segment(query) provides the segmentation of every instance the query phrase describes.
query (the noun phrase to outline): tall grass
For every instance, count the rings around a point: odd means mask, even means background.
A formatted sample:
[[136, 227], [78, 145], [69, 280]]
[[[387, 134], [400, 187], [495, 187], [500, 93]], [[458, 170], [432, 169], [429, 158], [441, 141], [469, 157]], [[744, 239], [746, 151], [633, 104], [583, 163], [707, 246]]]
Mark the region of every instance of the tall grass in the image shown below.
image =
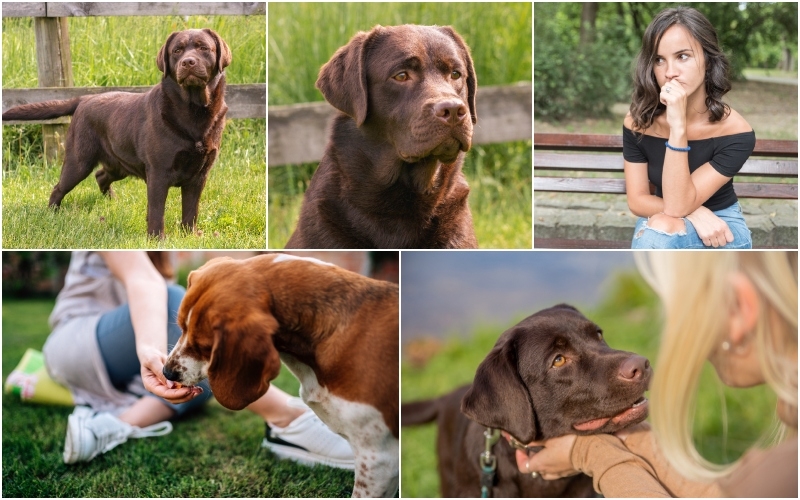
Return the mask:
[[[69, 32], [74, 86], [121, 86], [154, 85], [160, 81], [161, 74], [156, 65], [156, 55], [171, 32], [187, 29], [211, 28], [221, 35], [232, 51], [233, 63], [225, 70], [228, 84], [251, 83], [264, 83], [266, 79], [265, 21], [263, 16], [141, 16], [123, 17], [69, 17]], [[33, 18], [3, 18], [3, 88], [25, 88], [38, 86]]]
[[[702, 456], [719, 463], [730, 463], [756, 442], [768, 429], [775, 413], [775, 397], [765, 385], [748, 389], [734, 389], [721, 385], [711, 365], [705, 364], [696, 401], [697, 407], [695, 418], [694, 439]], [[605, 302], [594, 309], [581, 308], [584, 314], [603, 328], [607, 342], [613, 348], [635, 352], [648, 357], [652, 362], [656, 360], [660, 331], [660, 307], [654, 294], [637, 274], [619, 274], [610, 284]], [[521, 320], [524, 315], [500, 325], [479, 325], [468, 335], [453, 336], [446, 341], [440, 351], [422, 368], [413, 366], [405, 359], [401, 365], [401, 399], [405, 402], [438, 396], [464, 384], [472, 382], [476, 368], [490, 350], [501, 333]], [[440, 494], [435, 452], [436, 428], [433, 424], [402, 428], [401, 469], [402, 497], [436, 497]], [[477, 456], [463, 459], [477, 460]], [[526, 315], [537, 311], [526, 311]]]
[[[208, 179], [200, 204], [197, 232], [188, 235], [180, 229], [180, 195], [178, 189], [172, 189], [168, 197], [165, 221], [166, 240], [149, 239], [146, 235], [146, 190], [143, 181], [131, 178], [113, 184], [116, 199], [104, 199], [91, 176], [65, 197], [61, 210], [54, 212], [46, 207], [50, 191], [57, 181], [61, 162], [48, 164], [43, 157], [41, 129], [39, 125], [3, 127], [3, 248], [264, 248], [266, 244], [265, 225], [266, 119], [228, 120], [219, 157]], [[207, 27], [215, 30], [227, 41], [233, 53], [233, 63], [225, 70], [228, 84], [266, 82], [265, 20], [263, 16], [168, 16], [164, 17], [100, 17], [70, 18], [70, 42], [75, 86], [149, 86], [160, 82], [161, 75], [155, 63], [156, 55], [170, 33], [182, 29]], [[3, 88], [37, 87], [35, 48], [32, 18], [3, 20]]]
[[531, 36], [532, 12], [530, 3], [269, 3], [268, 55], [270, 72], [268, 100], [269, 105], [287, 104], [324, 100], [314, 86], [320, 66], [325, 62], [358, 31], [366, 31], [376, 25], [395, 25], [408, 23], [428, 25], [449, 25], [454, 27], [469, 45], [480, 85], [498, 85], [530, 80], [532, 68]]
[[[269, 3], [268, 57], [269, 61], [268, 104], [279, 105], [322, 100], [322, 95], [314, 87], [319, 68], [358, 31], [368, 30], [376, 24], [391, 25], [410, 23], [430, 25], [451, 25], [461, 34], [470, 48], [479, 82], [478, 105], [480, 110], [480, 86], [506, 84], [530, 80], [532, 68], [531, 35], [531, 5], [527, 3], [446, 3]], [[531, 220], [531, 145], [528, 141], [476, 147], [467, 154], [464, 170], [471, 187], [470, 203], [479, 244], [484, 248], [531, 248], [532, 235]], [[302, 196], [317, 164], [276, 167], [269, 169], [269, 248], [282, 248], [294, 228], [302, 201]]]

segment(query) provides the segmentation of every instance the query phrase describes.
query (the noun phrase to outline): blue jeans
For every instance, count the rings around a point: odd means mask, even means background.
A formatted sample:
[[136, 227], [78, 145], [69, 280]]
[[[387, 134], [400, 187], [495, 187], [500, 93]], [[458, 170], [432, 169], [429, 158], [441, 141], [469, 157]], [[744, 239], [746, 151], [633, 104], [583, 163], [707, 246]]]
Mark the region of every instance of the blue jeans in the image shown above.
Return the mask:
[[[97, 325], [96, 332], [101, 353], [112, 384], [118, 389], [124, 391], [133, 378], [141, 373], [141, 366], [136, 353], [135, 335], [131, 321], [129, 306], [125, 304], [102, 315]], [[174, 346], [177, 342], [182, 333], [177, 324], [177, 311], [186, 292], [184, 288], [176, 285], [167, 286], [168, 293], [168, 323], [167, 327], [168, 339], [168, 346]], [[174, 404], [150, 393], [146, 394], [157, 399], [173, 409], [178, 417], [206, 403], [213, 396], [207, 379], [198, 384], [204, 389], [201, 394], [188, 402], [179, 404]]]
[[[647, 223], [648, 219], [640, 217], [636, 223], [631, 249], [713, 249], [713, 246], [705, 246], [690, 221], [684, 217], [686, 232], [669, 233], [649, 227]], [[737, 202], [729, 207], [712, 212], [727, 224], [734, 237], [734, 241], [727, 244], [719, 249], [752, 249], [752, 242], [751, 233], [747, 226], [743, 216], [740, 204]]]

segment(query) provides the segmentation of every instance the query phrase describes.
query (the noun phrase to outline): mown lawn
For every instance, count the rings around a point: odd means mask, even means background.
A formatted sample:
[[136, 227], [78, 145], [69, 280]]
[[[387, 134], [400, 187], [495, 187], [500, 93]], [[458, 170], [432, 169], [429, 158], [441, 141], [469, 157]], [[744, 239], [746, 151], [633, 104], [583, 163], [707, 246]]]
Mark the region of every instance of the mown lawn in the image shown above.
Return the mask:
[[[268, 105], [281, 105], [323, 100], [322, 96], [314, 87], [319, 68], [358, 31], [368, 30], [375, 25], [394, 25], [406, 23], [429, 25], [451, 25], [460, 33], [470, 48], [479, 82], [477, 105], [480, 110], [480, 87], [484, 85], [501, 85], [531, 80], [531, 46], [532, 18], [531, 5], [523, 3], [308, 3], [274, 3], [269, 5], [268, 55], [270, 74], [268, 85]], [[475, 146], [468, 154], [463, 168], [471, 188], [469, 200], [480, 248], [532, 248], [532, 210], [531, 141]], [[268, 238], [270, 248], [283, 248], [295, 227], [304, 192], [317, 164], [274, 166], [268, 170], [269, 207]]]
[[[172, 189], [167, 200], [165, 222], [166, 239], [162, 240], [146, 237], [146, 187], [140, 179], [129, 178], [113, 184], [117, 197], [112, 200], [101, 195], [92, 175], [67, 195], [58, 213], [47, 207], [50, 192], [57, 181], [61, 167], [60, 161], [48, 163], [43, 159], [41, 129], [38, 125], [3, 127], [2, 157], [3, 163], [3, 248], [266, 248], [266, 119], [227, 120], [220, 153], [202, 194], [196, 232], [187, 233], [181, 229], [180, 189]], [[160, 81], [161, 75], [155, 63], [155, 57], [170, 32], [190, 28], [212, 28], [226, 40], [233, 54], [232, 64], [225, 70], [228, 84], [266, 82], [265, 16], [195, 16], [187, 18], [168, 17], [98, 17], [70, 18], [69, 27], [75, 86], [151, 86]], [[31, 18], [3, 19], [3, 88], [37, 87], [34, 32]]]
[[[768, 429], [775, 411], [775, 398], [765, 386], [748, 389], [732, 389], [722, 386], [708, 363], [702, 375], [697, 401], [694, 436], [699, 449], [705, 458], [720, 463], [728, 463], [737, 458]], [[642, 354], [654, 362], [653, 369], [657, 371], [656, 361], [660, 324], [657, 298], [636, 274], [624, 274], [616, 277], [607, 290], [608, 297], [602, 305], [593, 310], [579, 307], [587, 316], [603, 328], [606, 341], [612, 347]], [[523, 316], [516, 318], [510, 318], [506, 324], [491, 326], [480, 326], [467, 335], [447, 339], [441, 349], [421, 368], [413, 366], [406, 358], [401, 362], [401, 400], [405, 402], [434, 397], [472, 381], [476, 368], [490, 350], [501, 333], [521, 320]], [[428, 425], [402, 428], [401, 467], [401, 497], [436, 497], [440, 495], [435, 451], [436, 425]]]
[[[121, 497], [246, 497], [348, 497], [353, 487], [353, 472], [321, 466], [311, 468], [280, 459], [260, 448], [264, 430], [263, 421], [251, 412], [232, 412], [213, 401], [197, 413], [174, 423], [174, 431], [163, 437], [131, 440], [88, 463], [68, 466], [61, 461], [68, 417], [73, 408], [22, 403], [16, 396], [4, 396], [2, 400], [2, 497], [64, 497], [71, 498], [94, 497], [110, 498]], [[53, 306], [53, 300], [19, 301], [4, 299], [2, 315], [2, 373], [4, 381], [28, 347], [41, 349], [48, 334], [47, 318]], [[273, 383], [291, 394], [297, 394], [300, 384], [286, 369]]]

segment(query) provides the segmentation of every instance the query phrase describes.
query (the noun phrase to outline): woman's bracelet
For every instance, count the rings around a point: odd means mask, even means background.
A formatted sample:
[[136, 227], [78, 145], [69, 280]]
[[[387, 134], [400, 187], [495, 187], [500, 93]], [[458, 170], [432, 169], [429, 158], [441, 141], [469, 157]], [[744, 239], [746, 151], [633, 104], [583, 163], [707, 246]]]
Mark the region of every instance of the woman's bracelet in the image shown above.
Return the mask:
[[665, 142], [666, 147], [672, 150], [680, 152], [686, 152], [690, 151], [691, 147], [687, 145], [685, 148], [677, 147], [670, 145], [668, 141]]

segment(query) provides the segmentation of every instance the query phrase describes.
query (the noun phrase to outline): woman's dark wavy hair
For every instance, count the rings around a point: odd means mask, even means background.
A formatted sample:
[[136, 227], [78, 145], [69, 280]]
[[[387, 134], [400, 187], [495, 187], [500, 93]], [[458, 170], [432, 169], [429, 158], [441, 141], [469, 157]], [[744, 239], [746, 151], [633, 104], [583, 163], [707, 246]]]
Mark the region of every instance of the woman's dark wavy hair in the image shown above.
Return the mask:
[[721, 120], [730, 113], [730, 107], [721, 99], [731, 88], [729, 75], [730, 67], [728, 59], [720, 48], [716, 31], [706, 17], [694, 8], [686, 7], [676, 7], [663, 10], [655, 17], [645, 31], [642, 42], [642, 48], [637, 57], [633, 78], [634, 89], [630, 108], [634, 129], [642, 132], [653, 124], [654, 119], [665, 111], [666, 107], [659, 101], [660, 88], [657, 83], [653, 69], [660, 40], [667, 29], [676, 24], [683, 26], [701, 45], [705, 58], [706, 69], [705, 73], [706, 105], [710, 113], [709, 121], [714, 122]]

